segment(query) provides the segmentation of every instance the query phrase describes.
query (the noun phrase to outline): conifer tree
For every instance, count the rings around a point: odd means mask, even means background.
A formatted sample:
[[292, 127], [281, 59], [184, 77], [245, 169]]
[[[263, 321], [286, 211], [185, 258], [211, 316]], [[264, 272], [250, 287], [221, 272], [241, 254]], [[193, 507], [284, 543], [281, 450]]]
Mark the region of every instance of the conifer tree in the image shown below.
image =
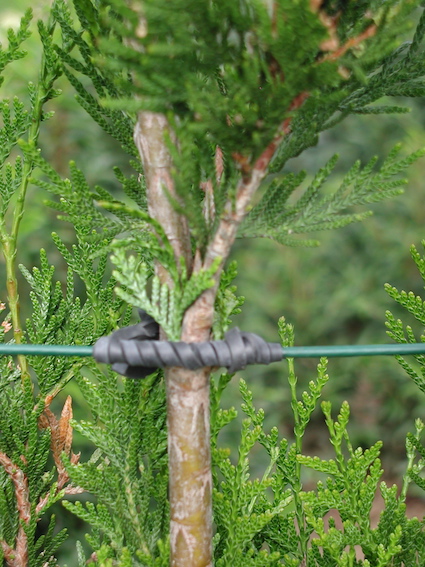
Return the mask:
[[[79, 310], [69, 291], [63, 301], [51, 288], [52, 271], [42, 255], [42, 272], [22, 270], [35, 291], [33, 320], [27, 334], [32, 341], [91, 342], [127, 321], [125, 303], [142, 308], [160, 324], [162, 337], [172, 341], [199, 342], [222, 338], [238, 303], [230, 287], [231, 270], [224, 269], [236, 237], [268, 237], [283, 245], [315, 245], [315, 241], [299, 238], [304, 233], [343, 227], [369, 215], [354, 208], [398, 195], [404, 182], [398, 176], [422, 151], [400, 159], [398, 145], [377, 169], [375, 157], [363, 167], [356, 161], [334, 194], [321, 190], [338, 161], [336, 156], [323, 166], [305, 188], [303, 174], [286, 173], [286, 162], [317, 143], [320, 133], [352, 114], [404, 112], [402, 107], [377, 103], [386, 96], [424, 96], [423, 40], [425, 17], [422, 13], [412, 41], [403, 42], [414, 11], [423, 4], [418, 0], [350, 0], [346, 2], [314, 0], [214, 0], [176, 0], [112, 1], [73, 0], [73, 9], [63, 0], [54, 0], [49, 25], [38, 24], [46, 55], [39, 90], [29, 123], [5, 122], [4, 135], [9, 134], [9, 151], [28, 127], [30, 134], [19, 142], [25, 168], [11, 232], [0, 223], [2, 243], [8, 266], [8, 296], [16, 343], [22, 339], [14, 277], [16, 238], [26, 186], [33, 168], [43, 173], [32, 181], [61, 198], [50, 203], [75, 225], [78, 242], [71, 253], [56, 235], [54, 240], [72, 271], [80, 275], [87, 287], [88, 303]], [[216, 389], [210, 401], [212, 367], [193, 371], [174, 366], [165, 370], [168, 440], [170, 564], [174, 567], [205, 567], [213, 564], [212, 466], [210, 408], [220, 399]], [[92, 373], [103, 380], [97, 390], [88, 386], [86, 377], [77, 378], [88, 399], [99, 404], [97, 416], [111, 427], [103, 432], [84, 423], [77, 426], [104, 451], [108, 445], [121, 452], [115, 437], [128, 432], [133, 442], [127, 453], [129, 469], [125, 471], [128, 535], [121, 533], [106, 506], [68, 505], [98, 528], [115, 535], [122, 565], [133, 564], [164, 565], [168, 558], [167, 544], [158, 543], [158, 532], [164, 537], [165, 504], [156, 519], [149, 511], [149, 501], [134, 488], [138, 482], [151, 486], [157, 481], [156, 500], [165, 502], [164, 429], [156, 428], [155, 446], [140, 438], [147, 419], [134, 420], [134, 412], [151, 395], [150, 435], [154, 429], [153, 420], [162, 411], [158, 374], [144, 382], [126, 383], [123, 401], [113, 398], [121, 425], [111, 417], [110, 407], [101, 407], [113, 389], [114, 374], [103, 379], [93, 364]], [[128, 177], [117, 169], [116, 177], [135, 205], [131, 208], [100, 187], [90, 188], [75, 164], [70, 165], [70, 179], [62, 179], [36, 149], [43, 102], [58, 94], [52, 87], [62, 72], [74, 87], [81, 106], [130, 154], [136, 175]], [[58, 479], [66, 464], [70, 474], [49, 491], [40, 488], [39, 503], [67, 491], [98, 490], [109, 507], [118, 506], [100, 485], [111, 487], [109, 473], [95, 459], [82, 468], [67, 443], [62, 458], [56, 449]], [[265, 565], [280, 564], [277, 555], [260, 554], [250, 562], [243, 555], [243, 545], [257, 536], [289, 500], [281, 493], [281, 504], [256, 516], [257, 531], [235, 534], [222, 513], [230, 542], [218, 541], [218, 563]], [[256, 435], [273, 456], [277, 439], [260, 436], [261, 416], [250, 407], [249, 392], [243, 391], [254, 432], [244, 431], [246, 455]], [[47, 400], [70, 377], [78, 374], [78, 365], [61, 362], [48, 383], [42, 384], [42, 397]], [[27, 386], [27, 407], [36, 435], [37, 421], [54, 432], [56, 425], [47, 408], [36, 404], [29, 410], [31, 393]], [[379, 482], [378, 446], [358, 461], [366, 478]], [[20, 184], [19, 162], [13, 172], [5, 165], [5, 180], [1, 185], [4, 216], [11, 198], [10, 187]], [[318, 383], [299, 407], [309, 416], [326, 379], [322, 362]], [[398, 552], [397, 540], [389, 538], [385, 556], [370, 539], [370, 546], [379, 566]], [[2, 52], [4, 65], [17, 56], [18, 44], [25, 39], [25, 23], [20, 37], [11, 36], [9, 51]], [[112, 251], [116, 269], [105, 289], [101, 289], [107, 254]], [[285, 560], [287, 565], [306, 564], [309, 532], [305, 531], [300, 549], [304, 555]], [[9, 527], [5, 539], [20, 536], [26, 518], [21, 516], [21, 525]], [[311, 551], [307, 565], [350, 565], [321, 560]], [[65, 318], [89, 320], [83, 329], [65, 327]], [[330, 471], [341, 481], [341, 471], [306, 459], [305, 464]], [[6, 542], [2, 551], [9, 565], [15, 565], [12, 546]], [[324, 411], [337, 446], [341, 444], [326, 405]], [[141, 508], [151, 531], [149, 542], [140, 525]], [[30, 361], [40, 378], [46, 374], [43, 362]], [[344, 405], [338, 418], [345, 428], [349, 413]], [[27, 359], [21, 359], [21, 373], [28, 383]], [[307, 499], [312, 518], [321, 504]], [[231, 467], [222, 460], [223, 474], [229, 483]], [[22, 536], [19, 543], [25, 546], [36, 528]], [[257, 506], [257, 496], [252, 494], [248, 510]], [[242, 461], [237, 473], [243, 482], [245, 471]], [[112, 299], [112, 289], [118, 281], [118, 299]], [[20, 445], [9, 440], [18, 459]], [[4, 456], [2, 464], [7, 474], [11, 465]], [[300, 438], [308, 418], [298, 424]], [[319, 534], [320, 525], [311, 518], [311, 524]], [[107, 463], [119, 470], [119, 461]], [[289, 553], [284, 545], [276, 552]], [[234, 506], [230, 516], [237, 522]], [[152, 276], [151, 293], [146, 287]]]
[[[387, 172], [395, 169], [394, 153], [378, 174], [379, 183], [358, 187], [357, 166], [350, 172], [348, 183], [333, 197], [319, 197], [318, 189], [335, 163], [328, 163], [293, 207], [284, 206], [297, 183], [278, 174], [254, 207], [256, 195], [267, 174], [281, 172], [286, 160], [316, 142], [318, 133], [352, 112], [386, 112], [382, 107], [370, 106], [375, 100], [407, 88], [402, 79], [409, 72], [411, 84], [419, 78], [412, 69], [420, 44], [421, 28], [410, 46], [400, 47], [401, 61], [394, 54], [394, 35], [400, 19], [412, 10], [413, 4], [379, 3], [348, 3], [344, 10], [334, 3], [310, 2], [248, 2], [237, 5], [224, 2], [163, 3], [155, 1], [141, 4], [129, 12], [128, 6], [117, 2], [98, 21], [112, 32], [98, 44], [106, 70], [113, 71], [119, 64], [132, 77], [128, 100], [111, 101], [111, 107], [128, 111], [129, 106], [139, 113], [134, 138], [143, 164], [149, 216], [161, 224], [175, 256], [168, 261], [192, 275], [213, 269], [211, 283], [183, 314], [178, 338], [186, 342], [210, 340], [214, 319], [214, 307], [222, 270], [238, 232], [251, 236], [269, 236], [284, 244], [293, 240], [292, 233], [342, 226], [360, 217], [346, 212], [348, 204], [377, 200], [395, 192]], [[209, 367], [195, 372], [172, 367], [166, 371], [171, 523], [171, 565], [210, 565], [212, 535], [209, 412]], [[173, 275], [158, 261], [155, 269], [162, 287], [179, 285], [178, 274]], [[370, 170], [371, 163], [359, 176], [364, 179]]]

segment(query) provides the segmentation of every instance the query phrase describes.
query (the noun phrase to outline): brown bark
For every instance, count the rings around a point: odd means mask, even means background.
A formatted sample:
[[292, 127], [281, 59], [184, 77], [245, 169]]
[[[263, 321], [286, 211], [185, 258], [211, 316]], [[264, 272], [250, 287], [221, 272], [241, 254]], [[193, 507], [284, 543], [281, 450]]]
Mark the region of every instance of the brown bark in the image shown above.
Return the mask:
[[[166, 193], [176, 199], [171, 173], [172, 159], [165, 140], [167, 135], [175, 142], [173, 134], [164, 115], [151, 112], [141, 112], [135, 128], [134, 139], [143, 163], [147, 191], [148, 211], [151, 217], [158, 221], [162, 226], [173, 248], [175, 255], [175, 259], [178, 266], [181, 256], [185, 259], [189, 274], [191, 270], [191, 252], [189, 231], [187, 220], [176, 212]], [[168, 275], [158, 263], [156, 270], [163, 283], [171, 284]]]
[[170, 489], [170, 502], [171, 520], [170, 527], [171, 567], [207, 567], [212, 565], [212, 486], [210, 440], [209, 389], [210, 369], [206, 368], [194, 372], [179, 368], [170, 368], [166, 370], [167, 390], [168, 447], [169, 451]]
[[[209, 368], [193, 372], [179, 368], [167, 368], [166, 373], [168, 440], [170, 484], [170, 510], [171, 520], [170, 529], [171, 565], [175, 567], [206, 567], [212, 564], [212, 496], [209, 415]], [[165, 115], [141, 111], [135, 131], [135, 141], [142, 159], [146, 181], [149, 214], [161, 224], [173, 248], [176, 262], [184, 256], [189, 272], [192, 268], [191, 241], [186, 218], [176, 212], [166, 193], [176, 198], [170, 170], [172, 162], [164, 137], [167, 133], [172, 138]], [[162, 282], [171, 285], [170, 277], [159, 264], [155, 269]], [[205, 339], [204, 335], [196, 334], [192, 336], [182, 336], [183, 340], [199, 341]]]
[[14, 464], [6, 454], [0, 452], [0, 464], [9, 476], [14, 486], [17, 507], [19, 515], [20, 524], [19, 526], [14, 549], [3, 540], [0, 541], [3, 551], [4, 557], [8, 567], [25, 567], [28, 562], [28, 541], [24, 526], [29, 523], [30, 519], [31, 509], [29, 498], [29, 493], [28, 480], [26, 476], [20, 468]]

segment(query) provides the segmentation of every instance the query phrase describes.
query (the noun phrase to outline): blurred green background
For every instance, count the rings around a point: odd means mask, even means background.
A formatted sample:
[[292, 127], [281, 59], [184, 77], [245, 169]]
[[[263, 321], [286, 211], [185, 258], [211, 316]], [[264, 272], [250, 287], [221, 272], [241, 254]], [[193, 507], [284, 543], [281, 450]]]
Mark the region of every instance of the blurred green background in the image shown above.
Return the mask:
[[[386, 282], [419, 295], [423, 290], [423, 283], [409, 254], [411, 243], [421, 248], [425, 217], [423, 174], [425, 163], [423, 158], [410, 169], [405, 195], [373, 207], [375, 215], [365, 222], [337, 231], [317, 235], [322, 244], [319, 248], [284, 248], [270, 241], [249, 239], [238, 241], [231, 256], [239, 264], [238, 293], [246, 297], [244, 309], [234, 322], [244, 330], [258, 333], [271, 341], [277, 341], [277, 320], [282, 315], [295, 326], [296, 345], [376, 343], [390, 342], [385, 333], [385, 311], [389, 309], [410, 324], [407, 316], [386, 294], [383, 287]], [[416, 417], [425, 418], [425, 399], [393, 359], [384, 357], [333, 359], [329, 362], [330, 381], [323, 396], [332, 401], [336, 411], [344, 398], [350, 402], [352, 413], [350, 429], [354, 445], [368, 446], [379, 438], [385, 442], [383, 455], [386, 479], [397, 480], [403, 472], [405, 459], [404, 440]], [[410, 105], [410, 114], [394, 116], [354, 116], [321, 136], [319, 145], [288, 164], [288, 169], [296, 172], [305, 168], [311, 175], [336, 152], [342, 156], [327, 189], [332, 190], [357, 158], [364, 163], [376, 154], [384, 158], [397, 141], [403, 141], [403, 154], [408, 154], [425, 145], [425, 102], [397, 100], [397, 104]], [[73, 90], [61, 79], [63, 95], [49, 104], [56, 116], [45, 124], [40, 140], [42, 151], [62, 175], [67, 176], [69, 159], [75, 160], [90, 181], [112, 190], [116, 187], [111, 166], [127, 167], [128, 159], [114, 141], [101, 131], [75, 102]], [[55, 212], [43, 205], [46, 196], [40, 189], [30, 188], [20, 239], [21, 256], [18, 260], [29, 268], [38, 264], [39, 248], [46, 248], [51, 263], [57, 266], [57, 278], [64, 279], [64, 265], [49, 235], [54, 229], [70, 245], [73, 241], [72, 227], [58, 220]], [[256, 405], [265, 409], [267, 426], [278, 425], [282, 435], [291, 437], [291, 416], [285, 364], [276, 364], [269, 367], [248, 368], [243, 374], [254, 394]], [[35, 81], [40, 52], [36, 28], [33, 23], [33, 37], [27, 42], [28, 56], [8, 69], [0, 98], [15, 96], [26, 99], [26, 85], [29, 80]], [[85, 526], [58, 506], [56, 512], [61, 524], [68, 525], [73, 537], [63, 547], [60, 564], [75, 565], [75, 538], [82, 539]], [[28, 7], [28, 0], [0, 1], [0, 41], [5, 41], [7, 27], [17, 27], [21, 13]], [[317, 410], [306, 441], [306, 452], [324, 455], [329, 451], [328, 438], [321, 414]], [[317, 360], [298, 360], [296, 366], [301, 388], [314, 378]], [[87, 418], [88, 409], [78, 389], [71, 383], [64, 394], [73, 394], [75, 418]], [[238, 384], [235, 378], [225, 394], [225, 405], [239, 405]], [[27, 284], [20, 278], [24, 316], [30, 314]], [[45, 15], [48, 10], [48, 2], [37, 0], [32, 3], [36, 18]], [[238, 422], [227, 429], [224, 440], [233, 445], [237, 440]], [[0, 301], [5, 299], [4, 260], [0, 258]], [[87, 455], [92, 450], [83, 439], [76, 438], [77, 448]], [[260, 452], [253, 471], [261, 469]], [[418, 336], [424, 331], [413, 324]]]

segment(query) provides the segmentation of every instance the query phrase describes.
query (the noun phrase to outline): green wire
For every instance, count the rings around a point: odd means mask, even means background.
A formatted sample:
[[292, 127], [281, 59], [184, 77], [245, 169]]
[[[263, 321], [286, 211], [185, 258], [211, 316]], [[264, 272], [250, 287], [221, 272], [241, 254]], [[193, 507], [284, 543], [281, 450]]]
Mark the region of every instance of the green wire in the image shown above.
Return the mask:
[[[346, 357], [365, 356], [388, 355], [404, 355], [425, 354], [425, 343], [416, 343], [412, 344], [349, 345], [323, 346], [314, 346], [282, 347], [283, 358], [309, 358], [332, 357]], [[89, 346], [67, 345], [48, 345], [26, 344], [0, 344], [0, 355], [67, 356], [87, 357], [92, 356], [93, 351], [93, 347]]]
[[67, 345], [55, 345], [45, 344], [41, 345], [37, 344], [0, 344], [0, 355], [29, 355], [38, 356], [36, 355], [45, 356], [70, 356], [87, 357], [92, 356], [93, 351], [93, 347], [89, 346]]
[[286, 358], [308, 358], [331, 357], [346, 357], [365, 356], [388, 355], [404, 355], [425, 354], [425, 343], [416, 343], [412, 344], [387, 344], [365, 345], [350, 345], [291, 347], [283, 348], [283, 356]]

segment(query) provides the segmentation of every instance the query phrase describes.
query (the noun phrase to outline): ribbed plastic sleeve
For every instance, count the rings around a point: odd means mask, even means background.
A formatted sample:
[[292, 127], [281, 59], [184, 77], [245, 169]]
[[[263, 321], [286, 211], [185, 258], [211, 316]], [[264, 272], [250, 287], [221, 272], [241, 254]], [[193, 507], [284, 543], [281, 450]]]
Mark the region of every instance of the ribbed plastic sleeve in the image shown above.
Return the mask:
[[144, 314], [140, 324], [118, 330], [110, 336], [99, 339], [93, 349], [93, 356], [99, 362], [111, 364], [114, 370], [123, 375], [134, 378], [142, 378], [150, 374], [158, 368], [177, 366], [193, 370], [204, 367], [225, 367], [231, 373], [244, 368], [251, 364], [268, 364], [282, 360], [283, 356], [282, 346], [278, 343], [268, 343], [256, 334], [241, 332], [238, 328], [234, 328], [227, 333], [224, 340], [194, 343], [174, 342], [156, 340], [158, 333], [158, 326], [153, 319]]

